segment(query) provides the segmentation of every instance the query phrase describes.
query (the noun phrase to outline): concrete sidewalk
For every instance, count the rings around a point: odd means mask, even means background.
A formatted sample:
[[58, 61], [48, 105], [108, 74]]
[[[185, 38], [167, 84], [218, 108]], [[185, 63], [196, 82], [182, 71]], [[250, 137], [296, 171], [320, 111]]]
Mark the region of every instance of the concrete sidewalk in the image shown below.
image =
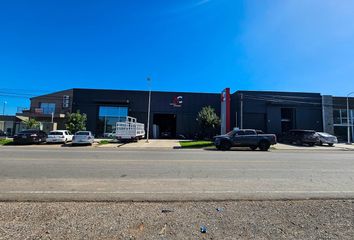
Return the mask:
[[123, 149], [140, 149], [145, 148], [168, 149], [172, 149], [180, 147], [179, 140], [162, 139], [156, 140], [158, 139], [152, 139], [147, 143], [145, 139], [144, 139], [137, 142], [125, 143], [127, 144], [121, 143], [114, 143], [99, 145], [96, 147], [103, 148], [112, 148], [117, 147]]

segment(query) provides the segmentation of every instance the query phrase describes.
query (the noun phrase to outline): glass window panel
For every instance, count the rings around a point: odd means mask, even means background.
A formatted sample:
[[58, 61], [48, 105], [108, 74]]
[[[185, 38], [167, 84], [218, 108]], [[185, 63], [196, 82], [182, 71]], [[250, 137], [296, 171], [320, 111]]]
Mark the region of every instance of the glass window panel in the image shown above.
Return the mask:
[[340, 111], [339, 109], [334, 109], [333, 113], [334, 123], [335, 124], [341, 124]]
[[114, 117], [126, 117], [128, 113], [128, 108], [126, 107], [116, 107], [100, 106], [99, 109], [99, 116]]
[[342, 118], [346, 118], [347, 116], [347, 110], [345, 109], [341, 109]]
[[126, 117], [128, 114], [128, 108], [126, 107], [103, 106], [102, 106], [100, 106], [99, 109], [99, 122], [100, 128], [103, 134], [106, 133], [110, 133], [115, 131], [116, 127], [116, 123], [120, 121], [125, 121]]
[[55, 103], [42, 103], [41, 102], [40, 107], [42, 110], [43, 114], [51, 114], [55, 112]]
[[341, 109], [342, 124], [347, 124], [347, 110], [345, 109]]

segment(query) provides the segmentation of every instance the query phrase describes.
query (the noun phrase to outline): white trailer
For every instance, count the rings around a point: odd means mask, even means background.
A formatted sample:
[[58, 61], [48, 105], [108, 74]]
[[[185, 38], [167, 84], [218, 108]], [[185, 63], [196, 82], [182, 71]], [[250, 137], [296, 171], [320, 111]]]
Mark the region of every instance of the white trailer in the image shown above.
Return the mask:
[[145, 128], [144, 124], [140, 123], [138, 123], [136, 118], [131, 117], [127, 116], [125, 121], [123, 122], [117, 122], [116, 125], [116, 136], [117, 140], [126, 141], [136, 141], [145, 137]]

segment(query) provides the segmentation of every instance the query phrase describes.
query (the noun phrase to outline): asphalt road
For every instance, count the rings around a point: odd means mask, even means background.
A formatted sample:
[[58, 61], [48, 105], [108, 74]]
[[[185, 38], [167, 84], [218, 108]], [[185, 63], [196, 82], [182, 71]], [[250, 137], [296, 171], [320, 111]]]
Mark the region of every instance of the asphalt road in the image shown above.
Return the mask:
[[354, 152], [338, 151], [305, 151], [273, 151], [269, 152], [235, 151], [226, 152], [198, 150], [141, 150], [137, 151], [109, 149], [75, 148], [50, 149], [45, 147], [14, 147], [0, 147], [0, 200], [31, 201], [95, 201], [100, 200], [128, 201], [221, 200], [252, 199], [305, 199], [354, 198]]

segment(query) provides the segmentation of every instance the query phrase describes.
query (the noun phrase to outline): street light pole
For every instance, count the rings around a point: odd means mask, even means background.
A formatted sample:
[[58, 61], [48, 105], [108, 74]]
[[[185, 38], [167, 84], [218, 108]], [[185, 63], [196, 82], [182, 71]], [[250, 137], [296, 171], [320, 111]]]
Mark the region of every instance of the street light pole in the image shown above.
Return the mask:
[[147, 128], [147, 134], [146, 143], [149, 143], [149, 139], [150, 125], [150, 118], [151, 102], [151, 79], [148, 77], [147, 79], [149, 91], [148, 107], [148, 113]]
[[4, 117], [5, 113], [5, 107], [7, 103], [8, 102], [4, 101], [3, 106], [3, 114], [2, 114]]
[[351, 123], [350, 119], [351, 113], [350, 115], [349, 100], [350, 95], [354, 94], [354, 92], [352, 92], [348, 94], [347, 97], [347, 144], [349, 144], [350, 146], [351, 142], [350, 129], [350, 121]]

